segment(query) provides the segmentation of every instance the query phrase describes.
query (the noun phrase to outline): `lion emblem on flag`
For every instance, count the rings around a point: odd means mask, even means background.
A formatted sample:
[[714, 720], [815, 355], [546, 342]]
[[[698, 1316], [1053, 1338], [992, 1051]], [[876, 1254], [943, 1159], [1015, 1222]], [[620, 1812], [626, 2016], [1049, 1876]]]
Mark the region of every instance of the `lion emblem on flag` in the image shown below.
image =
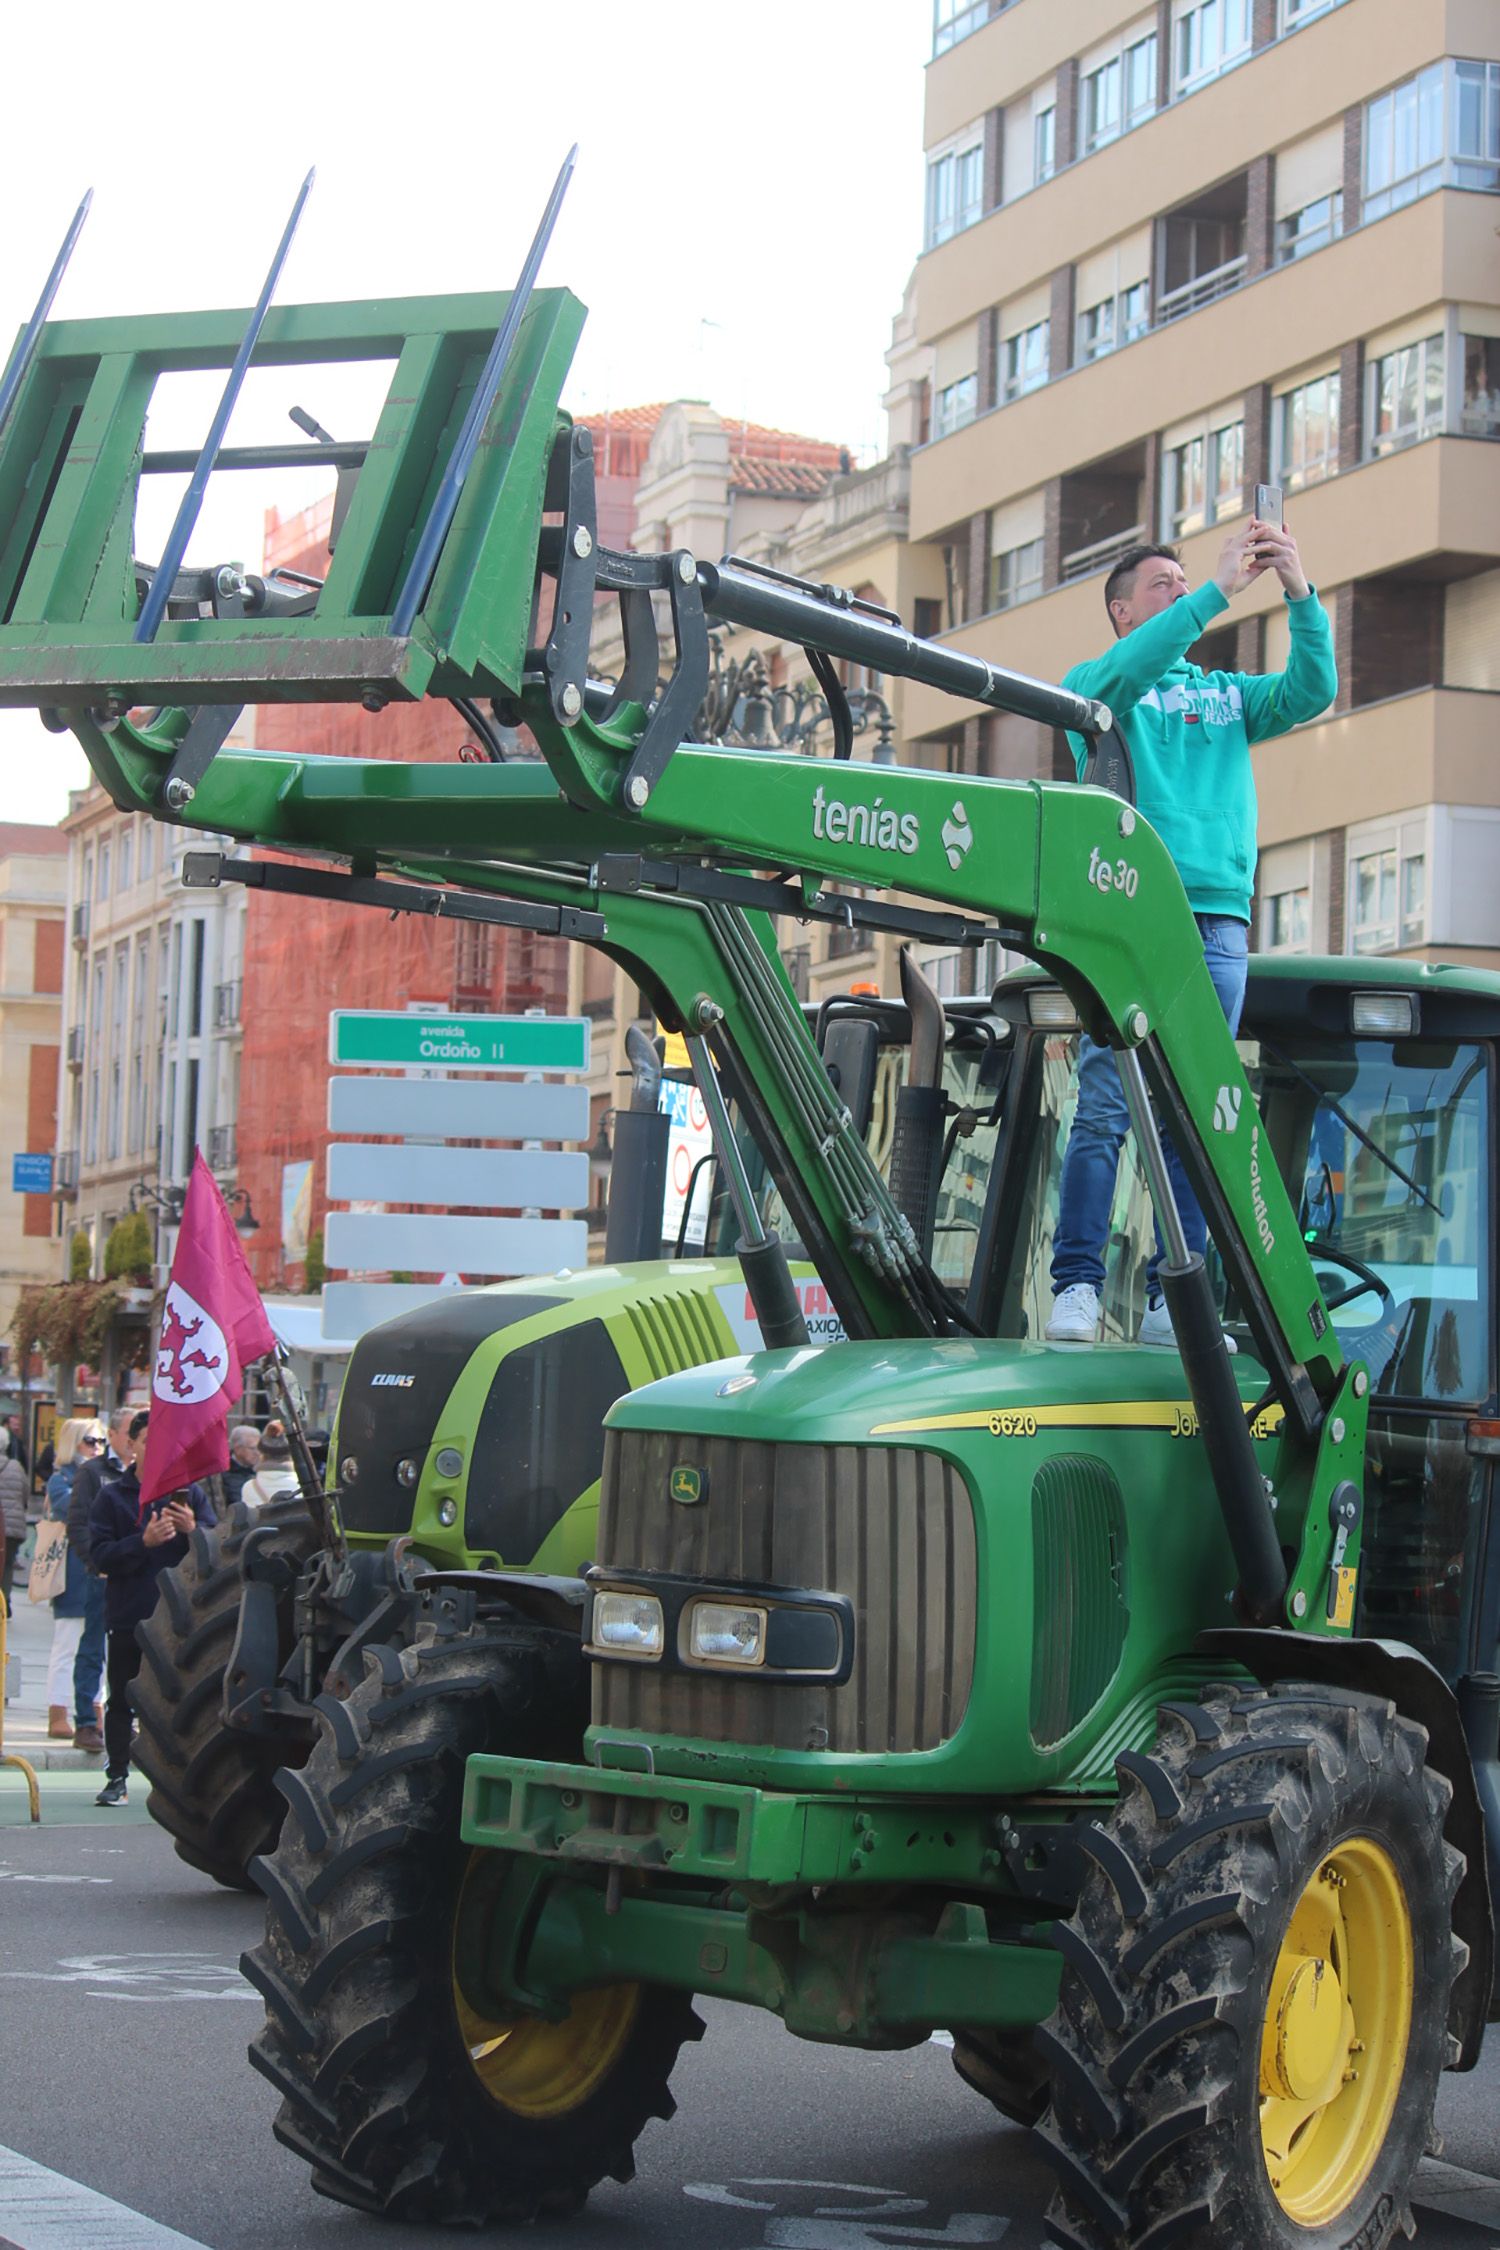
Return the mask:
[[207, 1400], [222, 1389], [227, 1374], [228, 1350], [225, 1335], [213, 1318], [174, 1279], [168, 1287], [152, 1386], [155, 1397], [167, 1403], [194, 1404]]

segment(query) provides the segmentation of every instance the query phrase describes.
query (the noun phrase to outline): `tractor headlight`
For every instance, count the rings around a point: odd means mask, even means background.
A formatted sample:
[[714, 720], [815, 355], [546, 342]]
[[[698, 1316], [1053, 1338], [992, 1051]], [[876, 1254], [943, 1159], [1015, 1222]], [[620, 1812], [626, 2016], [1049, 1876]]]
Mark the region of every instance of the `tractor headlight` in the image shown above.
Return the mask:
[[765, 1662], [768, 1611], [760, 1606], [701, 1601], [693, 1604], [687, 1613], [684, 1653], [691, 1662], [756, 1668]]
[[590, 1644], [602, 1653], [653, 1660], [661, 1658], [666, 1643], [662, 1602], [653, 1595], [620, 1591], [600, 1591], [594, 1596]]

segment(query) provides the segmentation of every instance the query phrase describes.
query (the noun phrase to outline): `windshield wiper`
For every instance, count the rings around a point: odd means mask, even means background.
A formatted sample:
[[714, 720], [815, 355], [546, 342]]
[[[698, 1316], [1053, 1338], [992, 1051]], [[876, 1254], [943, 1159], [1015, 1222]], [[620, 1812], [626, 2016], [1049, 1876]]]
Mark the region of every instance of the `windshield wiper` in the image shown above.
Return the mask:
[[1409, 1173], [1384, 1151], [1332, 1095], [1270, 1041], [1261, 1039], [1261, 1052], [1269, 1055], [1311, 1092], [1387, 1171], [1407, 1186], [1411, 1193], [1440, 1217], [1447, 1217], [1442, 1207]]

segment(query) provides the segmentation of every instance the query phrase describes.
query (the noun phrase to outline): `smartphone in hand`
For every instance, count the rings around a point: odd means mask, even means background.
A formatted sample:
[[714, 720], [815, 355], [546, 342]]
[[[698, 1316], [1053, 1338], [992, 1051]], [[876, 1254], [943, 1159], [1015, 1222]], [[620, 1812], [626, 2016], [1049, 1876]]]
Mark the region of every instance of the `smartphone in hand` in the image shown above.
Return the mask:
[[1255, 518], [1278, 529], [1284, 529], [1283, 515], [1284, 499], [1283, 488], [1278, 485], [1257, 483], [1253, 489], [1253, 505], [1252, 512]]

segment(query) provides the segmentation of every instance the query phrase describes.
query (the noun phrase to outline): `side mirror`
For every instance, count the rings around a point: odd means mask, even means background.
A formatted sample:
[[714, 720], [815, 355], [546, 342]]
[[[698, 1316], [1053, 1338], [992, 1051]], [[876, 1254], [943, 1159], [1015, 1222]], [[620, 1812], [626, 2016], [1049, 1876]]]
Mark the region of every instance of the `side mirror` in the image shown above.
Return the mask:
[[827, 1022], [822, 1045], [823, 1060], [839, 1096], [848, 1109], [861, 1140], [867, 1136], [872, 1113], [879, 1047], [878, 1025], [868, 1017], [850, 1014], [833, 1014]]

